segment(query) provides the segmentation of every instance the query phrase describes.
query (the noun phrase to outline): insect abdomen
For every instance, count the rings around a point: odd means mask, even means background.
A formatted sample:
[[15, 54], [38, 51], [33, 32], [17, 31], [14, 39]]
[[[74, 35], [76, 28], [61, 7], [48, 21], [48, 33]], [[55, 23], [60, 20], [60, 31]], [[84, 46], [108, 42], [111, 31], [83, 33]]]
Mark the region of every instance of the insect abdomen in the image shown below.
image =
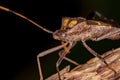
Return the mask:
[[120, 40], [120, 32], [118, 33], [117, 33], [107, 38], [109, 39], [116, 40]]

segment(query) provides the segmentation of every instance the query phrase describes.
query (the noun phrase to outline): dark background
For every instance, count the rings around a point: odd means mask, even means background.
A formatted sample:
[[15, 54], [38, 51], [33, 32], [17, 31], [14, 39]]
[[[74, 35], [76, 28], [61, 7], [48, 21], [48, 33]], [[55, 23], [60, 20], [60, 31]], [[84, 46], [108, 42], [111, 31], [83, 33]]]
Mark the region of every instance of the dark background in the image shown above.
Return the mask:
[[[0, 38], [1, 43], [1, 47], [0, 51], [1, 57], [1, 66], [1, 71], [0, 71], [4, 80], [39, 80], [39, 75], [37, 65], [36, 57], [38, 53], [47, 49], [51, 48], [60, 44], [60, 41], [54, 40], [51, 34], [49, 34], [43, 31], [27, 21], [10, 13], [0, 10], [0, 24], [1, 40]], [[119, 23], [120, 23], [120, 8], [119, 10], [120, 5], [120, 1], [118, 0], [58, 0], [54, 1], [50, 0], [11, 0], [7, 1], [3, 0], [0, 0], [0, 5], [7, 7], [24, 15], [35, 21], [46, 28], [51, 30], [54, 31], [61, 28], [61, 21], [62, 17], [66, 16], [71, 17], [76, 17], [80, 16], [82, 17], [86, 17], [88, 13], [92, 10], [96, 10], [111, 19], [113, 19]], [[109, 50], [116, 49], [114, 48], [120, 47], [120, 41], [116, 40], [115, 41], [109, 40], [104, 40], [97, 42], [87, 41], [88, 45], [100, 54], [105, 52]], [[80, 41], [72, 50], [71, 52], [72, 53], [67, 56], [74, 60], [82, 64], [94, 56], [89, 53], [83, 46]], [[57, 53], [57, 52], [50, 55], [41, 58], [42, 68], [44, 72], [44, 77], [47, 77], [51, 75], [56, 72], [55, 64], [57, 60], [59, 57]], [[70, 64], [69, 62], [63, 61], [60, 67], [61, 68], [66, 67], [64, 66]], [[74, 67], [73, 64], [72, 67]]]

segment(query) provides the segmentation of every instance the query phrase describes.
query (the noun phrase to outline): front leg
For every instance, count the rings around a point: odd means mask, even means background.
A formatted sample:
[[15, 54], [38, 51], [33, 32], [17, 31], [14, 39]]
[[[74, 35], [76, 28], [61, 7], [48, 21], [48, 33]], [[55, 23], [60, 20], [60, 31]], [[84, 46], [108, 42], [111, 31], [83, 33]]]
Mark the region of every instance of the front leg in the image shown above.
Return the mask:
[[[77, 66], [80, 65], [80, 64], [73, 60], [65, 56], [63, 59]], [[63, 50], [59, 52], [59, 56], [62, 57], [62, 53], [65, 51]]]
[[[63, 48], [63, 45], [59, 45], [59, 46], [46, 50], [38, 54], [37, 57], [38, 71], [39, 69], [40, 80], [43, 80], [43, 78], [41, 66], [40, 61], [40, 57], [42, 57], [49, 54], [62, 48]], [[68, 43], [64, 44], [67, 45], [67, 44]]]
[[[80, 64], [75, 61], [74, 61], [71, 59], [65, 56], [64, 57], [63, 59], [77, 66], [80, 65]], [[62, 50], [59, 52], [59, 56], [62, 57], [62, 55], [64, 52], [65, 50], [67, 53], [71, 53], [70, 52], [66, 46], [64, 46], [64, 50]], [[71, 45], [72, 43], [71, 48], [75, 46], [76, 44], [76, 42], [72, 42]], [[64, 45], [63, 41], [62, 44], [63, 45]]]
[[[57, 69], [59, 79], [61, 80], [60, 74], [59, 71], [59, 67], [61, 63], [63, 60], [64, 59], [66, 58], [65, 56], [67, 55], [69, 50], [73, 47], [75, 47], [73, 46], [77, 43], [76, 42], [73, 42], [69, 43], [68, 47], [67, 48], [66, 46], [67, 50], [64, 50], [60, 51], [59, 56], [60, 54], [60, 57], [56, 63], [56, 71]], [[71, 60], [68, 58], [66, 59], [68, 59]], [[77, 64], [78, 66], [78, 63]]]
[[116, 71], [110, 67], [109, 66], [108, 64], [103, 57], [100, 56], [102, 55], [100, 55], [89, 47], [85, 42], [83, 39], [82, 42], [85, 48], [91, 53], [98, 58], [103, 62], [107, 65], [106, 66], [114, 72], [116, 73]]

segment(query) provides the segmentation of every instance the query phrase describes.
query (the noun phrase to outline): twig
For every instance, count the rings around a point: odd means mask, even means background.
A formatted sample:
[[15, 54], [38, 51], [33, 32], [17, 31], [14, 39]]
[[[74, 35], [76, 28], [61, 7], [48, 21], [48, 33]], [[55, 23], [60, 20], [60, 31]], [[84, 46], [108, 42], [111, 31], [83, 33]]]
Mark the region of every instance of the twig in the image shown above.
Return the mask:
[[[102, 56], [106, 61], [109, 65], [109, 67], [110, 67], [116, 71], [116, 73], [114, 72], [110, 69], [102, 62], [97, 58], [95, 58], [97, 57], [93, 58], [81, 66], [81, 65], [76, 67], [69, 72], [65, 71], [67, 72], [63, 72], [65, 73], [61, 75], [62, 79], [63, 80], [120, 80], [120, 48], [117, 48], [117, 49], [109, 51], [103, 54]], [[59, 80], [56, 72], [56, 76], [55, 74], [54, 79], [52, 77], [46, 80]]]
[[79, 67], [79, 66], [75, 68], [69, 72], [64, 74], [65, 79], [63, 80], [120, 80], [120, 48], [110, 51], [107, 52], [102, 55], [102, 56], [106, 61], [109, 65], [109, 67], [110, 67], [116, 71], [116, 73], [114, 72], [110, 69], [102, 62], [97, 58], [94, 58], [90, 60], [85, 64]]

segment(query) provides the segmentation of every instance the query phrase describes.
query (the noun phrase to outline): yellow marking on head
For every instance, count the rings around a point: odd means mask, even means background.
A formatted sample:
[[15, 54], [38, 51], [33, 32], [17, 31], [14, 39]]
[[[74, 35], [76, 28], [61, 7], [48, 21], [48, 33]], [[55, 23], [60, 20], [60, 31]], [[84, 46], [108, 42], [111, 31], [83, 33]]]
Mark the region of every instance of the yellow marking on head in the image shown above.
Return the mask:
[[68, 25], [69, 28], [71, 28], [75, 25], [76, 25], [78, 21], [76, 20], [72, 20]]
[[67, 18], [63, 20], [62, 26], [65, 28], [66, 28], [68, 23], [70, 19], [68, 18]]

